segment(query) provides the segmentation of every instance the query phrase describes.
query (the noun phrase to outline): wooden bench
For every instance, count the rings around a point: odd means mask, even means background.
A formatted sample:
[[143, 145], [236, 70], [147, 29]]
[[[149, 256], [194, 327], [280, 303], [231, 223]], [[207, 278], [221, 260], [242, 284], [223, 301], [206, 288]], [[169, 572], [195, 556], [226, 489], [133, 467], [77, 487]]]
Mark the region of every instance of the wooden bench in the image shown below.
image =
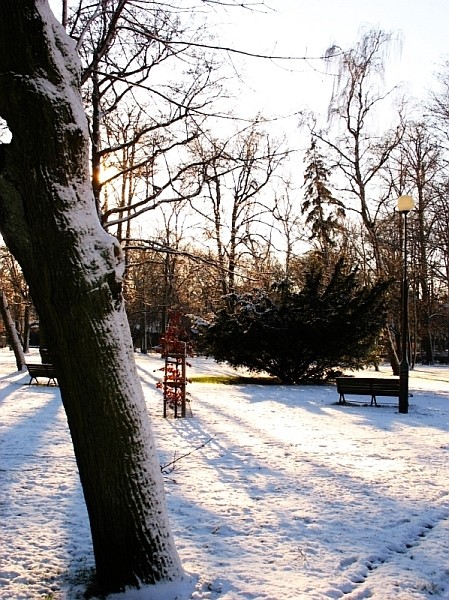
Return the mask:
[[344, 377], [336, 378], [337, 387], [337, 391], [340, 395], [339, 400], [339, 404], [346, 404], [345, 394], [371, 396], [370, 406], [377, 405], [377, 396], [397, 397], [399, 400], [399, 378], [366, 378]]
[[38, 385], [38, 377], [48, 378], [47, 385], [48, 387], [52, 381], [56, 385], [58, 385], [53, 365], [49, 364], [26, 364], [30, 377], [29, 386], [34, 379]]

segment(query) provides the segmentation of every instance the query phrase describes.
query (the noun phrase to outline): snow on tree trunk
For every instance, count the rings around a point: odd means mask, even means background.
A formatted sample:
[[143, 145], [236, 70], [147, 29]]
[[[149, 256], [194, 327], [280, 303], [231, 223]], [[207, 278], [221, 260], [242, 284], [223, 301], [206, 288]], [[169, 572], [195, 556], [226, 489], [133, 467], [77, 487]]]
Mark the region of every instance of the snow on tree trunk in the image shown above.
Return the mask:
[[0, 116], [6, 120], [12, 133], [11, 143], [0, 147], [0, 230], [9, 248], [21, 265], [46, 334], [58, 377], [90, 520], [99, 587], [106, 592], [182, 576], [182, 569], [169, 526], [161, 474], [142, 391], [135, 367], [131, 337], [123, 305], [121, 282], [124, 264], [120, 245], [100, 227], [89, 177], [89, 135], [78, 86], [79, 64], [70, 40], [54, 18], [46, 0], [2, 0], [0, 7]]

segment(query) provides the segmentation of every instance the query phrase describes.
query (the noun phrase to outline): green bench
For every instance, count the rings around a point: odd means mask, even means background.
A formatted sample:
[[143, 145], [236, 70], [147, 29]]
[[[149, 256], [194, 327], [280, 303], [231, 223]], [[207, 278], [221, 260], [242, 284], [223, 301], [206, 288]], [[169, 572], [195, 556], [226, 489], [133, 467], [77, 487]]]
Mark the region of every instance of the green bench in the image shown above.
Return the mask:
[[340, 395], [339, 400], [339, 404], [346, 404], [346, 395], [359, 395], [371, 397], [370, 406], [377, 406], [377, 396], [395, 397], [399, 398], [399, 378], [367, 378], [345, 377], [336, 378], [337, 387], [337, 391]]

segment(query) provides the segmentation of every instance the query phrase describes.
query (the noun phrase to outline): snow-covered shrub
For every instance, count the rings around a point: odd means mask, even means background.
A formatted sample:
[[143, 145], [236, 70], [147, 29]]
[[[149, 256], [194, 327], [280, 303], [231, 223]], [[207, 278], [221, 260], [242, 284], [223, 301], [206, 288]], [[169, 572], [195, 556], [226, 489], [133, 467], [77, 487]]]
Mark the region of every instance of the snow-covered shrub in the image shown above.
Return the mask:
[[338, 374], [341, 370], [362, 367], [368, 359], [381, 329], [385, 325], [386, 292], [391, 282], [379, 282], [371, 287], [361, 286], [356, 269], [348, 269], [342, 260], [336, 266], [330, 279], [325, 277], [321, 269], [313, 267], [306, 273], [302, 290], [293, 292], [285, 285], [275, 285], [270, 292], [259, 290], [242, 296], [234, 295], [229, 305], [234, 309], [225, 308], [217, 314], [214, 323], [202, 332], [200, 339], [202, 351], [220, 362], [226, 362], [233, 366], [242, 366], [256, 372], [264, 371], [278, 378], [285, 383], [293, 384], [302, 381], [326, 380]]

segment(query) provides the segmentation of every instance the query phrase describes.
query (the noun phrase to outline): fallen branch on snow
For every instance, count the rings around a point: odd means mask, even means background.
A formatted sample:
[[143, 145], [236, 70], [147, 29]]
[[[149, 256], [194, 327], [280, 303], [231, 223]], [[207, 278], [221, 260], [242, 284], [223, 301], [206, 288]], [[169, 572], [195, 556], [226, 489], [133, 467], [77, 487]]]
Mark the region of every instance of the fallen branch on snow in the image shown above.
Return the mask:
[[188, 452], [184, 454], [177, 457], [175, 452], [173, 460], [165, 464], [161, 465], [161, 471], [164, 475], [168, 475], [174, 471], [176, 467], [174, 465], [181, 460], [185, 458], [195, 452], [204, 447], [216, 437], [214, 435], [200, 445]]

